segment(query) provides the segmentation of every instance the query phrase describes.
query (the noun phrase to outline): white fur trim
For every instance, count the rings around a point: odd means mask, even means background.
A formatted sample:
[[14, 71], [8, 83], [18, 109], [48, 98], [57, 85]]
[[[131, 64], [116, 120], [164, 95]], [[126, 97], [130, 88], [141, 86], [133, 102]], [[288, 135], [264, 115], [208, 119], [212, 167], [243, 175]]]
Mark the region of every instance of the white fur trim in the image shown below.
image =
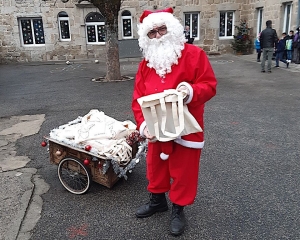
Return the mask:
[[193, 89], [191, 85], [189, 83], [185, 82], [181, 82], [180, 85], [179, 83], [176, 89], [178, 90], [180, 86], [184, 86], [188, 88], [189, 92], [189, 96], [187, 100], [186, 99], [185, 104], [187, 104], [191, 102], [193, 97]]
[[146, 122], [144, 121], [140, 126], [139, 131], [141, 136], [145, 137], [144, 132], [144, 130], [146, 126]]
[[169, 157], [170, 156], [164, 153], [160, 153], [160, 158], [163, 160], [167, 160]]
[[181, 145], [186, 147], [198, 149], [202, 149], [204, 146], [204, 141], [202, 142], [196, 142], [185, 140], [181, 138], [178, 138], [173, 141]]

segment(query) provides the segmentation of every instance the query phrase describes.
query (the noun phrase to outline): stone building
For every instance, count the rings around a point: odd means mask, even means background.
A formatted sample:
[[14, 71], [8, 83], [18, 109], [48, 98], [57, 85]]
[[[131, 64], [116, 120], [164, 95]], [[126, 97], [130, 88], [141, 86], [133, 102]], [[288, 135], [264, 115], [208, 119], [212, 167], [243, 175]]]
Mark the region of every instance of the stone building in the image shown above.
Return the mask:
[[[17, 61], [21, 62], [84, 59], [94, 59], [105, 60], [105, 19], [93, 5], [86, 1], [80, 3], [76, 0], [0, 0], [0, 62]], [[295, 30], [300, 23], [300, 0], [167, 0], [123, 0], [118, 19], [119, 35], [120, 57], [135, 57], [140, 55], [137, 43], [137, 26], [142, 10], [152, 10], [173, 7], [175, 16], [179, 18], [183, 25], [190, 25], [191, 35], [195, 39], [194, 43], [209, 53], [224, 53], [232, 51], [230, 44], [235, 33], [235, 27], [242, 20], [246, 20], [248, 25], [251, 29], [251, 35], [253, 39], [265, 26], [265, 21], [270, 19], [278, 33], [287, 32], [291, 29]]]

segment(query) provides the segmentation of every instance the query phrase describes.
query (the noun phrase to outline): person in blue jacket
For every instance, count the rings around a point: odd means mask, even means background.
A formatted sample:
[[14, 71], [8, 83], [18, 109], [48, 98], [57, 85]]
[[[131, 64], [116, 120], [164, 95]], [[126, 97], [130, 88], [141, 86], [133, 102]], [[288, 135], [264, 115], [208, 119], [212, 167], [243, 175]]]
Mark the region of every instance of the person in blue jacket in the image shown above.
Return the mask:
[[261, 56], [261, 49], [260, 42], [259, 37], [260, 39], [260, 35], [259, 33], [255, 41], [255, 47], [257, 54], [257, 62], [261, 62], [260, 58]]
[[281, 38], [278, 42], [276, 46], [276, 51], [275, 49], [276, 55], [276, 59], [275, 57], [276, 65], [275, 67], [279, 68], [279, 61], [283, 62], [285, 63], [287, 68], [289, 67], [289, 60], [286, 60], [283, 58], [286, 45], [286, 39], [285, 41], [286, 33], [282, 33], [282, 37]]

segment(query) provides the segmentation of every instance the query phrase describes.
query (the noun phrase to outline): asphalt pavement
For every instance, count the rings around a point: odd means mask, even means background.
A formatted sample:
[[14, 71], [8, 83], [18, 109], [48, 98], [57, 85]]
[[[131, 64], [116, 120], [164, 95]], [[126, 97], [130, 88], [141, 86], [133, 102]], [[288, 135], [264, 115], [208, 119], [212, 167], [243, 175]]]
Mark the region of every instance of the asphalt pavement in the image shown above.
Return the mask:
[[[120, 180], [111, 190], [94, 182], [87, 194], [79, 195], [71, 194], [63, 188], [58, 179], [56, 166], [50, 164], [47, 149], [41, 147], [40, 143], [50, 130], [88, 113], [90, 109], [98, 109], [119, 120], [133, 120], [130, 103], [133, 86], [133, 79], [140, 59], [122, 59], [121, 64], [122, 75], [131, 77], [126, 81], [116, 82], [96, 82], [91, 80], [104, 76], [106, 69], [105, 63], [96, 63], [92, 60], [72, 62], [68, 64], [61, 62], [0, 65], [0, 151], [0, 200], [0, 240], [85, 239], [91, 240], [118, 239], [175, 239], [167, 232], [170, 212], [160, 213], [145, 219], [135, 219], [134, 212], [138, 206], [148, 201], [148, 196], [146, 190], [145, 163], [139, 163], [127, 180]], [[288, 69], [282, 62], [280, 68], [273, 68], [271, 73], [261, 73], [255, 54], [241, 56], [225, 55], [209, 57], [218, 79], [217, 96], [207, 103], [205, 115], [205, 130], [206, 142], [201, 158], [198, 194], [194, 204], [185, 208], [188, 224], [185, 233], [177, 239], [300, 239], [299, 214], [300, 191], [299, 143], [300, 65], [291, 63]]]

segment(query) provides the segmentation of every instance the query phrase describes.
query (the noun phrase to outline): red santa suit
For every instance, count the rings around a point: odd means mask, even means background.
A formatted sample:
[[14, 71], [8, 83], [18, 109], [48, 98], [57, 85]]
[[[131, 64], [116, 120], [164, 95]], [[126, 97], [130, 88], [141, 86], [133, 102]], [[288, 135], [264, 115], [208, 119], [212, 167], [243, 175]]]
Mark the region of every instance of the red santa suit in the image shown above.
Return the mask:
[[[133, 95], [132, 107], [137, 126], [143, 136], [143, 131], [146, 125], [143, 114], [137, 99], [143, 96], [161, 92], [167, 89], [177, 89], [182, 85], [186, 86], [189, 90], [189, 96], [185, 103], [186, 103], [190, 112], [198, 122], [202, 129], [204, 129], [203, 121], [204, 105], [209, 100], [216, 94], [217, 81], [207, 56], [203, 50], [196, 46], [189, 44], [184, 44], [184, 48], [182, 51], [182, 55], [178, 60], [178, 64], [173, 64], [170, 72], [163, 77], [159, 76], [154, 68], [149, 68], [145, 59], [140, 63], [136, 76]], [[193, 203], [197, 192], [198, 178], [201, 150], [204, 144], [204, 137], [203, 132], [198, 132], [175, 139], [172, 144], [172, 150], [167, 160], [163, 161], [160, 156], [162, 149], [162, 143], [158, 141], [156, 142], [148, 142], [147, 165], [148, 192], [157, 193], [169, 192], [170, 201], [181, 206], [185, 206]]]

